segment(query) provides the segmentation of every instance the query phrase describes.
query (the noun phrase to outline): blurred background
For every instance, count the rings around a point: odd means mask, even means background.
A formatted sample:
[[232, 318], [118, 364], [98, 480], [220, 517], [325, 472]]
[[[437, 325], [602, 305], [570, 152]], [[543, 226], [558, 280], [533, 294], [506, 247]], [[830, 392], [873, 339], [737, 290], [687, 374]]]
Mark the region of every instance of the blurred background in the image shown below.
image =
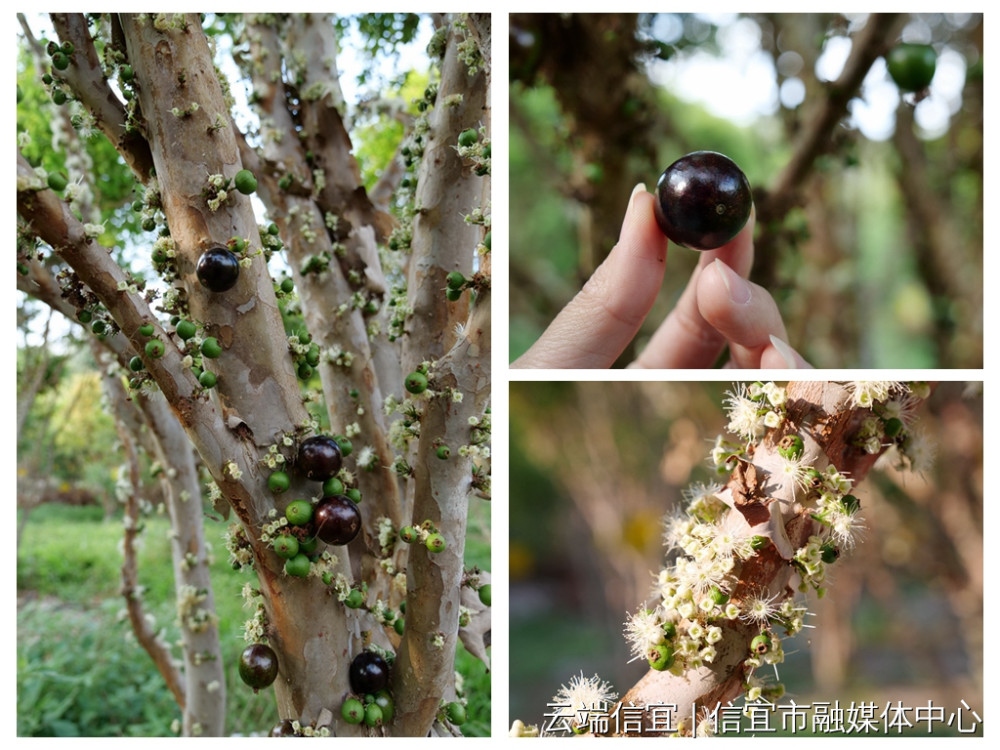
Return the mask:
[[[515, 382], [510, 384], [510, 719], [543, 724], [548, 702], [573, 675], [599, 675], [623, 695], [646, 671], [646, 665], [633, 661], [621, 630], [627, 615], [649, 596], [653, 573], [664, 564], [661, 519], [682, 502], [681, 493], [690, 483], [713, 481], [708, 458], [714, 439], [728, 422], [721, 405], [729, 385], [722, 383], [597, 383]], [[938, 455], [926, 477], [877, 467], [857, 490], [867, 528], [862, 543], [832, 566], [829, 593], [822, 601], [809, 596], [812, 628], [785, 643], [786, 662], [779, 666], [781, 680], [797, 704], [818, 701], [873, 701], [879, 704], [934, 705], [956, 711], [962, 698], [983, 716], [983, 611], [982, 384], [942, 383], [920, 411], [919, 424], [933, 439]]]
[[[771, 290], [783, 313], [791, 344], [818, 367], [982, 367], [983, 112], [981, 15], [971, 14], [870, 15], [804, 14], [511, 14], [510, 19], [510, 359], [522, 354], [601, 262], [615, 242], [632, 187], [642, 181], [651, 191], [663, 169], [687, 152], [706, 149], [726, 153], [741, 166], [753, 186], [758, 219], [753, 280]], [[919, 94], [901, 92], [889, 75], [884, 57], [900, 41], [932, 45], [937, 64], [929, 89]], [[620, 363], [628, 363], [673, 305], [697, 261], [697, 252], [671, 246], [663, 291], [646, 325]]]

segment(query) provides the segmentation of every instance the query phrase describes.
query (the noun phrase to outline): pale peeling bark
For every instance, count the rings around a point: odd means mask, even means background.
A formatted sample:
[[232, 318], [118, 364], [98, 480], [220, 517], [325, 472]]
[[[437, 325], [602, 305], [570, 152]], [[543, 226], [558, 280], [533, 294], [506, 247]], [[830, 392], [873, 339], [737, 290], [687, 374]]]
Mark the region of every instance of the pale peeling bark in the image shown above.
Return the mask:
[[[872, 415], [871, 410], [853, 405], [848, 389], [843, 384], [826, 382], [800, 382], [787, 385], [787, 417], [781, 429], [771, 431], [753, 452], [752, 463], [757, 468], [763, 494], [771, 500], [760, 519], [751, 512], [752, 524], [732, 497], [748, 489], [746, 475], [735, 471], [726, 488], [718, 495], [732, 508], [723, 523], [750, 529], [751, 534], [766, 536], [773, 542], [748, 559], [734, 573], [739, 580], [730, 595], [735, 601], [750, 593], [762, 592], [783, 598], [790, 595], [795, 569], [788, 564], [796, 549], [803, 546], [812, 535], [819, 533], [823, 526], [809, 516], [810, 510], [799, 502], [805, 492], [777, 474], [776, 467], [781, 463], [776, 444], [786, 434], [797, 434], [803, 439], [805, 459], [814, 459], [813, 467], [820, 471], [831, 464], [852, 478], [856, 489], [888, 444], [877, 453], [868, 453], [851, 442], [863, 421]], [[662, 710], [673, 714], [672, 726], [692, 716], [692, 706], [700, 719], [720, 703], [724, 705], [740, 696], [747, 677], [743, 664], [750, 655], [749, 643], [761, 629], [739, 620], [718, 621], [724, 636], [716, 646], [717, 656], [712, 664], [676, 675], [669, 671], [651, 670], [620, 699], [623, 707], [668, 706]], [[651, 730], [652, 712], [642, 713], [642, 730]]]

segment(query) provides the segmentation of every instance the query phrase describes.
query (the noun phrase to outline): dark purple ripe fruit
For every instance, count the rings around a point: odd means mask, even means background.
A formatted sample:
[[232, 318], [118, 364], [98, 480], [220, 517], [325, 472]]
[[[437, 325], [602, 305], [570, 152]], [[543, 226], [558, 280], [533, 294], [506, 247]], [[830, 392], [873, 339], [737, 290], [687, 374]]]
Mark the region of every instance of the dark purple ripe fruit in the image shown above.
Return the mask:
[[239, 276], [239, 262], [236, 256], [225, 247], [218, 246], [210, 249], [203, 253], [198, 262], [196, 269], [197, 276], [201, 284], [210, 291], [218, 293], [227, 291], [235, 285]]
[[657, 223], [666, 236], [677, 244], [697, 250], [710, 250], [720, 247], [736, 236], [745, 225], [750, 215], [753, 202], [749, 182], [740, 168], [728, 157], [712, 151], [697, 151], [680, 158], [665, 170], [657, 183], [654, 210]]
[[361, 515], [356, 503], [342, 495], [323, 498], [314, 511], [313, 522], [319, 539], [329, 544], [336, 545], [346, 545], [356, 537], [361, 527]]
[[239, 660], [239, 673], [242, 680], [248, 685], [253, 688], [255, 693], [260, 689], [265, 688], [273, 683], [278, 673], [278, 661], [277, 656], [273, 650], [265, 644], [258, 643], [248, 646], [242, 653]]
[[308, 479], [323, 482], [333, 476], [340, 470], [342, 461], [342, 453], [339, 444], [331, 436], [319, 435], [304, 440], [300, 445], [298, 453], [298, 468], [304, 472]]
[[359, 695], [373, 694], [385, 688], [388, 684], [389, 672], [388, 664], [382, 656], [370, 651], [364, 651], [356, 656], [352, 662], [349, 672], [349, 679], [352, 692]]

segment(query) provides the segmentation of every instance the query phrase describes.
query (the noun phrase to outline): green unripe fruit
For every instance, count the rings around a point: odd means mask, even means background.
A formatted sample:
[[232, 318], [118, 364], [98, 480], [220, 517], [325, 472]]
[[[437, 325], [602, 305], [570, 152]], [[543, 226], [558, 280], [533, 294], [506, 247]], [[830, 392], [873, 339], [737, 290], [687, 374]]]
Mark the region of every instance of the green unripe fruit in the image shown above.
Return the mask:
[[779, 455], [789, 460], [796, 460], [802, 457], [804, 446], [802, 438], [798, 435], [794, 434], [787, 434], [779, 442], [777, 448]]
[[361, 490], [357, 488], [350, 488], [345, 490], [345, 496], [354, 503], [359, 505], [362, 500]]
[[155, 330], [153, 324], [144, 324], [139, 327], [138, 331], [141, 336], [147, 337], [152, 336]]
[[135, 372], [141, 371], [144, 367], [144, 364], [140, 356], [133, 356], [129, 362], [129, 369]]
[[60, 89], [53, 92], [52, 96], [52, 100], [55, 104], [60, 106], [64, 104], [68, 101], [68, 97], [66, 93]]
[[126, 83], [130, 83], [134, 78], [134, 72], [132, 67], [127, 64], [123, 64], [119, 70], [119, 76], [121, 81]]
[[299, 549], [301, 553], [312, 556], [316, 551], [319, 544], [319, 540], [315, 535], [299, 541]]
[[383, 724], [383, 713], [381, 707], [373, 702], [364, 707], [364, 722], [367, 727], [374, 728]]
[[453, 701], [447, 704], [445, 713], [449, 722], [457, 726], [465, 723], [467, 718], [467, 714], [465, 706], [461, 703], [456, 701]]
[[848, 514], [854, 514], [860, 507], [860, 500], [854, 495], [849, 494], [843, 496], [840, 501], [841, 505]]
[[277, 236], [280, 230], [277, 224], [272, 222], [268, 226], [266, 230], [269, 235], [273, 236]]
[[245, 195], [249, 195], [253, 193], [257, 190], [258, 184], [254, 174], [249, 170], [244, 169], [237, 172], [234, 178], [234, 185], [239, 192]]
[[714, 603], [720, 606], [726, 604], [729, 600], [729, 595], [717, 586], [713, 586], [710, 591], [710, 597]]
[[320, 348], [315, 344], [311, 344], [305, 355], [305, 362], [312, 367], [316, 367], [319, 363], [320, 359]]
[[404, 526], [399, 531], [399, 538], [406, 543], [413, 543], [417, 538], [417, 533], [413, 526]]
[[482, 604], [486, 606], [491, 606], [491, 584], [484, 584], [478, 588], [478, 596]]
[[761, 633], [753, 638], [750, 645], [751, 651], [759, 655], [765, 654], [771, 650], [772, 644], [771, 637], [766, 633]]
[[69, 41], [64, 41], [61, 46], [61, 50], [64, 54], [68, 55], [72, 55], [75, 50], [73, 43]]
[[280, 284], [280, 288], [283, 293], [288, 294], [294, 291], [294, 282], [291, 278], [287, 278], [282, 280]]
[[443, 536], [439, 533], [430, 533], [425, 541], [425, 545], [428, 550], [433, 553], [438, 553], [443, 551], [446, 547], [446, 542]]
[[175, 331], [180, 339], [186, 341], [194, 337], [197, 332], [197, 327], [192, 321], [186, 320], [181, 320], [176, 325]]
[[670, 668], [674, 662], [674, 651], [671, 645], [661, 643], [651, 648], [647, 654], [647, 659], [650, 667], [655, 670], [660, 671], [664, 671]]
[[353, 445], [348, 437], [341, 435], [334, 435], [333, 438], [340, 447], [342, 456], [345, 457], [349, 456], [353, 451]]
[[[286, 491], [290, 485], [290, 479], [288, 474], [283, 471], [279, 470], [272, 473], [268, 478], [268, 486], [270, 491], [276, 494], [279, 494]], [[287, 516], [287, 508], [286, 513]]]
[[835, 562], [840, 557], [840, 551], [832, 542], [826, 541], [820, 548], [822, 562], [828, 564]]
[[[143, 220], [142, 227], [144, 231], [154, 231], [157, 225], [155, 219], [150, 217]], [[164, 252], [159, 256], [162, 260], [161, 263], [166, 261], [167, 257]], [[157, 258], [156, 252], [154, 252], [154, 260], [158, 259]]]
[[210, 389], [215, 387], [217, 383], [217, 377], [212, 371], [204, 370], [199, 374], [198, 379], [201, 386], [206, 389]]
[[285, 572], [290, 576], [303, 577], [307, 577], [310, 569], [310, 561], [307, 555], [300, 552], [292, 558], [286, 560], [284, 568]]
[[148, 357], [155, 359], [160, 357], [164, 354], [165, 350], [164, 344], [158, 339], [152, 339], [145, 344], [145, 352]]
[[436, 455], [438, 459], [444, 460], [449, 459], [451, 452], [449, 446], [445, 445], [441, 445], [436, 448]]
[[769, 540], [766, 536], [756, 535], [751, 537], [750, 544], [752, 549], [756, 551], [762, 549], [767, 546]]
[[393, 624], [394, 629], [397, 634], [401, 636], [403, 635], [405, 627], [405, 623], [404, 618], [400, 615]]
[[901, 43], [892, 49], [886, 57], [887, 67], [890, 75], [899, 88], [903, 91], [914, 92], [920, 91], [928, 87], [933, 79], [936, 67], [936, 53], [930, 45], [921, 44]]
[[886, 421], [884, 428], [886, 436], [890, 438], [896, 438], [902, 432], [904, 425], [900, 419], [893, 417]]
[[446, 284], [449, 289], [460, 289], [465, 285], [466, 280], [463, 274], [458, 271], [453, 271], [446, 275]]
[[672, 640], [676, 634], [676, 627], [675, 623], [671, 622], [665, 622], [661, 627], [664, 633], [664, 637], [668, 640]]
[[466, 130], [459, 134], [458, 141], [459, 145], [465, 147], [470, 147], [474, 145], [478, 142], [478, 130], [471, 128]]
[[291, 175], [286, 174], [278, 180], [278, 185], [279, 189], [283, 190], [287, 190], [291, 187], [293, 179]]
[[201, 346], [201, 352], [203, 356], [212, 359], [218, 358], [222, 352], [222, 348], [215, 337], [208, 337], [203, 342]]
[[342, 717], [344, 721], [350, 724], [359, 724], [363, 721], [365, 713], [364, 705], [356, 698], [351, 697], [345, 700], [342, 706]]
[[406, 390], [412, 394], [420, 394], [427, 390], [428, 384], [428, 379], [425, 373], [415, 371], [406, 376], [404, 383]]
[[47, 177], [47, 183], [50, 189], [59, 192], [63, 191], [68, 186], [68, 181], [67, 177], [60, 173], [50, 173]]
[[281, 534], [274, 539], [272, 545], [275, 552], [279, 557], [289, 560], [296, 557], [300, 552], [300, 546], [298, 540], [293, 536], [289, 534]]
[[91, 327], [92, 332], [97, 335], [101, 335], [107, 332], [107, 323], [103, 320], [99, 319], [94, 321]]
[[353, 609], [357, 609], [363, 606], [364, 602], [364, 595], [359, 589], [352, 589], [344, 601], [346, 607]]
[[81, 323], [86, 324], [90, 323], [93, 318], [91, 311], [84, 309], [82, 309], [77, 312], [77, 318]]
[[343, 482], [338, 478], [334, 476], [324, 481], [322, 488], [323, 496], [332, 496], [344, 494], [345, 490]]
[[61, 51], [57, 51], [52, 57], [52, 64], [54, 68], [61, 71], [67, 69], [69, 65], [69, 57]]
[[394, 702], [392, 696], [386, 689], [382, 689], [374, 695], [374, 702], [382, 711], [382, 722], [387, 724], [391, 722], [394, 716]]
[[461, 299], [462, 293], [462, 289], [457, 289], [448, 288], [446, 291], [446, 298], [450, 301], [454, 302]]
[[291, 525], [304, 526], [312, 520], [314, 510], [310, 501], [303, 499], [292, 501], [286, 508], [285, 515]]
[[488, 249], [486, 250], [491, 250], [491, 230], [487, 231], [483, 239], [483, 245]]
[[333, 582], [333, 574], [328, 571], [324, 571], [321, 576], [323, 583], [328, 586]]

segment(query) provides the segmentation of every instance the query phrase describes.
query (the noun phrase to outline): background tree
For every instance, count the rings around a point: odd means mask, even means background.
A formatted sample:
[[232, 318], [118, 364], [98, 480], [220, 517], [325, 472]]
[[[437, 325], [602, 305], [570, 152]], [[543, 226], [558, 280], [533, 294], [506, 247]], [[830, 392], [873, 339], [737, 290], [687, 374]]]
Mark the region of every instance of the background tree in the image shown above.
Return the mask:
[[[183, 680], [149, 647], [183, 710], [185, 734], [221, 734], [224, 726], [224, 681], [199, 499], [204, 478], [216, 512], [232, 516], [228, 561], [256, 574], [243, 593], [253, 612], [244, 629], [247, 642], [266, 644], [278, 663], [274, 691], [284, 733], [424, 735], [460, 731], [467, 700], [454, 679], [458, 640], [485, 662], [489, 643], [488, 572], [463, 564], [470, 501], [489, 496], [490, 180], [488, 16], [369, 16], [354, 20], [323, 15], [213, 16], [170, 14], [52, 15], [53, 40], [35, 45], [25, 23], [25, 42], [37, 52], [19, 77], [18, 283], [21, 290], [85, 326], [117, 363], [107, 368], [133, 498], [142, 472], [132, 447], [148, 435], [148, 452], [170, 481], [163, 489], [171, 520], [178, 616], [185, 634]], [[367, 65], [412, 40], [421, 24], [430, 24], [427, 81], [409, 101], [399, 95], [421, 70], [394, 83], [366, 71], [374, 83], [361, 103], [346, 100], [338, 67], [341, 39], [352, 33], [365, 40]], [[341, 706], [383, 687], [348, 677], [351, 664], [362, 652], [389, 662], [388, 695], [358, 723]], [[311, 498], [316, 520], [299, 519], [285, 508], [300, 498]], [[278, 541], [291, 537], [310, 549], [286, 561]], [[365, 184], [356, 156], [355, 138], [372, 153]], [[323, 436], [320, 467], [302, 451]], [[391, 131], [378, 148], [372, 144], [375, 132]], [[251, 102], [249, 111], [237, 104], [237, 91]], [[127, 552], [125, 580], [135, 580]], [[143, 414], [141, 429], [127, 400]], [[342, 515], [325, 527], [331, 507]], [[127, 378], [129, 396], [116, 390]]]
[[[714, 435], [726, 432], [728, 419], [720, 408], [728, 386], [712, 383], [568, 384], [524, 384], [511, 389], [511, 483], [527, 489], [511, 502], [511, 717], [542, 726], [548, 703], [573, 675], [606, 679], [626, 701], [689, 704], [699, 696], [676, 691], [684, 681], [651, 669], [632, 649], [622, 630], [646, 607], [656, 606], [654, 561], [685, 555], [665, 548], [665, 519], [676, 519], [705, 486], [735, 486], [728, 473], [718, 474], [708, 456]], [[808, 607], [808, 633], [787, 639], [779, 626], [785, 660], [777, 668], [790, 698], [800, 705], [816, 701], [863, 700], [958, 707], [957, 695], [982, 707], [982, 400], [978, 387], [941, 383], [926, 402], [906, 417], [913, 433], [926, 436], [939, 455], [920, 475], [899, 471], [898, 456], [887, 456], [865, 477], [865, 463], [876, 457], [853, 446], [826, 444], [836, 466], [851, 463], [865, 528], [854, 547], [828, 566], [829, 591], [818, 599], [813, 592], [796, 598]], [[845, 431], [856, 436], [870, 411], [849, 406], [838, 411], [849, 419], [800, 420], [810, 404], [801, 388], [817, 390], [817, 384], [789, 384], [785, 425], [758, 444], [752, 460], [766, 477], [767, 496], [781, 496], [786, 481], [775, 477], [781, 431], [800, 429], [802, 437], [845, 434], [835, 428], [826, 433], [818, 425], [853, 425]], [[715, 671], [690, 681], [707, 692], [735, 676], [735, 694], [714, 693], [723, 702], [739, 693], [743, 672], [724, 668], [721, 645]], [[725, 587], [741, 607], [755, 573], [744, 563], [735, 586]], [[772, 668], [765, 664], [753, 676], [775, 679]], [[748, 636], [734, 659], [749, 657]], [[726, 442], [742, 443], [730, 425]], [[810, 505], [809, 493], [797, 492], [804, 505]]]
[[[686, 152], [705, 149], [724, 152], [742, 166], [753, 188], [757, 214], [756, 257], [751, 279], [771, 289], [780, 305], [792, 345], [816, 366], [979, 367], [982, 359], [982, 176], [982, 16], [965, 14], [892, 15], [742, 14], [722, 18], [690, 14], [513, 14], [510, 19], [512, 260], [510, 357], [519, 357], [573, 295], [616, 242], [629, 192], [640, 181], [651, 191], [663, 169]], [[884, 58], [901, 40], [933, 46], [937, 70], [927, 93], [902, 92], [889, 77]], [[673, 305], [698, 259], [695, 253], [672, 250], [663, 293], [635, 343], [640, 348]]]

